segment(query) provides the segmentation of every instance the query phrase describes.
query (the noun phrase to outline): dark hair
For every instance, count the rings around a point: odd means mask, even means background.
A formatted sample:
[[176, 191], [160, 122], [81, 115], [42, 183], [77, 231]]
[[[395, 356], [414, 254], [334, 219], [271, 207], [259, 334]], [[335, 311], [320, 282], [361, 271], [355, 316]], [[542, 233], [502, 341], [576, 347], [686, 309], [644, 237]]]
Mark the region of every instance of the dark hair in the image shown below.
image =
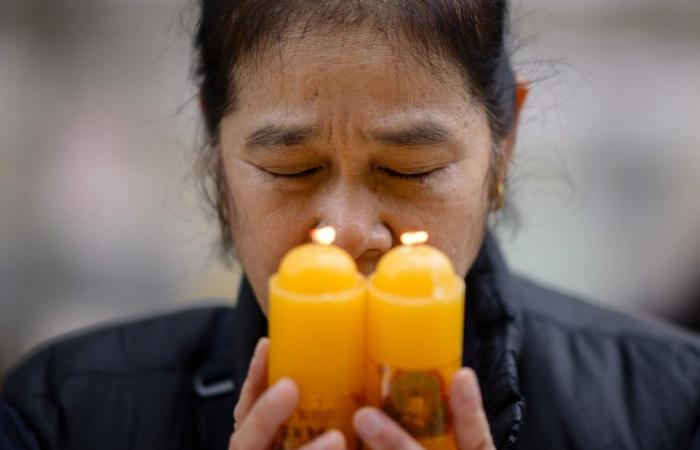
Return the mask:
[[200, 160], [206, 181], [205, 188], [209, 201], [216, 209], [221, 227], [224, 252], [232, 250], [232, 239], [227, 208], [227, 191], [221, 160], [217, 146], [219, 127], [224, 115], [236, 109], [238, 89], [236, 71], [244, 62], [265, 51], [271, 43], [280, 41], [292, 27], [299, 27], [304, 33], [329, 26], [335, 29], [368, 23], [388, 38], [405, 37], [416, 49], [440, 56], [459, 69], [471, 94], [482, 104], [488, 116], [493, 141], [498, 142], [507, 135], [514, 123], [515, 95], [515, 76], [507, 49], [508, 17], [508, 0], [201, 0], [201, 13], [195, 37], [196, 73], [205, 119], [208, 145]]

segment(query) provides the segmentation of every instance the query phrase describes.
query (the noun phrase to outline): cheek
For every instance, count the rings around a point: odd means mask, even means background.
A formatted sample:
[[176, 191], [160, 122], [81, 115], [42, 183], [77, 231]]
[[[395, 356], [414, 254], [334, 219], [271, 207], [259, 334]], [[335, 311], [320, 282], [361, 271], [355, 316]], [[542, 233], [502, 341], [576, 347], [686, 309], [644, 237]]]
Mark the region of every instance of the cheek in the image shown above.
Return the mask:
[[432, 244], [444, 251], [450, 258], [455, 266], [456, 271], [461, 275], [465, 275], [475, 258], [482, 240], [488, 216], [488, 191], [487, 187], [488, 167], [488, 161], [461, 162], [450, 169], [449, 177], [445, 181], [441, 188], [435, 192], [431, 199], [427, 199], [419, 213], [425, 218], [424, 227], [430, 234]]
[[[266, 312], [267, 280], [276, 271], [279, 261], [289, 249], [307, 240], [308, 230], [313, 226], [310, 213], [303, 208], [309, 203], [298, 199], [292, 200], [279, 193], [266, 175], [242, 162], [231, 162], [225, 167], [230, 195], [229, 202], [230, 218], [234, 249], [262, 307]], [[289, 208], [290, 203], [297, 207]]]

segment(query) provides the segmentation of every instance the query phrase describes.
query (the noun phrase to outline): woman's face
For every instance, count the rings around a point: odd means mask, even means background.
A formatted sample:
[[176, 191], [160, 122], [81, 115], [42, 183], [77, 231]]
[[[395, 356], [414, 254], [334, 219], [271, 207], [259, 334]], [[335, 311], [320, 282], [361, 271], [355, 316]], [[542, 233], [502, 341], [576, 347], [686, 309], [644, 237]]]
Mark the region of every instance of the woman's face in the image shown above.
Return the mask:
[[236, 109], [221, 121], [220, 142], [229, 194], [229, 211], [234, 247], [263, 309], [267, 312], [267, 281], [288, 249], [308, 241], [311, 229], [322, 226], [333, 226], [337, 233], [336, 244], [348, 251], [364, 275], [372, 272], [381, 255], [399, 243], [401, 233], [423, 229], [429, 233], [429, 243], [447, 253], [459, 274], [465, 275], [479, 249], [489, 208], [489, 183], [492, 144], [486, 114], [480, 105], [469, 96], [459, 71], [436, 59], [431, 66], [412, 59], [410, 48], [400, 49], [367, 29], [330, 36], [309, 36], [284, 42], [239, 70], [239, 99]]

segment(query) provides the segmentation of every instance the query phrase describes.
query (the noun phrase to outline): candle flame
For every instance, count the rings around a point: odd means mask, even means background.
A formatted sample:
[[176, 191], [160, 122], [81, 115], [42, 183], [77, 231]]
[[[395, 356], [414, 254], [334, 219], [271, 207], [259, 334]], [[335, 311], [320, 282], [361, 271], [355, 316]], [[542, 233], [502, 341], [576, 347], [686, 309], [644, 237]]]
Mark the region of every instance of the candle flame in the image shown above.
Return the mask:
[[400, 239], [403, 245], [414, 245], [426, 243], [428, 239], [428, 233], [425, 231], [417, 231], [415, 232], [406, 232], [401, 235]]
[[313, 242], [319, 244], [326, 245], [330, 245], [334, 242], [336, 237], [336, 233], [334, 228], [330, 226], [325, 226], [325, 227], [314, 229], [311, 233], [311, 237]]

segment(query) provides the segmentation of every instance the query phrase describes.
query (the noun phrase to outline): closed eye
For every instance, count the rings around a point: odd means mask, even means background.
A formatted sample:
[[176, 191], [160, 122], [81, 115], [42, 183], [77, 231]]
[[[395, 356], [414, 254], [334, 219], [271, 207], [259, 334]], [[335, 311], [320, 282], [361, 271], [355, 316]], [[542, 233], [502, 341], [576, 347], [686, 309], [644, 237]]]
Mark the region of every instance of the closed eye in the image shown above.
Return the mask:
[[297, 179], [302, 178], [309, 177], [315, 174], [322, 169], [320, 167], [315, 167], [298, 172], [283, 173], [270, 171], [266, 171], [270, 174], [276, 177], [282, 178], [293, 179]]
[[385, 167], [380, 167], [379, 170], [385, 174], [391, 177], [400, 179], [415, 180], [419, 180], [423, 179], [427, 177], [438, 170], [440, 168], [432, 169], [427, 171], [412, 173], [408, 173], [396, 171]]

